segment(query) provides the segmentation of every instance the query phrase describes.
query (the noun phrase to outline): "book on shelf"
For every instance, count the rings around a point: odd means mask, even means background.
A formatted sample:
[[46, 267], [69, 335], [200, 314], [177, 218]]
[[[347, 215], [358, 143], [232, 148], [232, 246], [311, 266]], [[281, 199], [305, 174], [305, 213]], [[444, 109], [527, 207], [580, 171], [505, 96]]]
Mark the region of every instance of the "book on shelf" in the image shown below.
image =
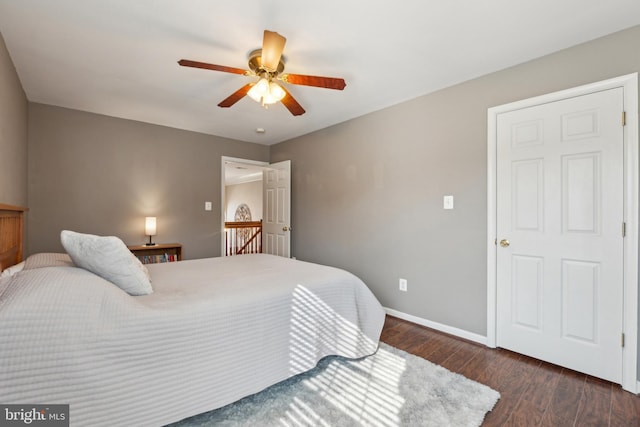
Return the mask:
[[164, 253], [166, 254], [150, 255], [143, 255], [138, 257], [143, 264], [165, 263], [166, 262], [174, 262], [178, 261], [178, 254], [172, 254]]

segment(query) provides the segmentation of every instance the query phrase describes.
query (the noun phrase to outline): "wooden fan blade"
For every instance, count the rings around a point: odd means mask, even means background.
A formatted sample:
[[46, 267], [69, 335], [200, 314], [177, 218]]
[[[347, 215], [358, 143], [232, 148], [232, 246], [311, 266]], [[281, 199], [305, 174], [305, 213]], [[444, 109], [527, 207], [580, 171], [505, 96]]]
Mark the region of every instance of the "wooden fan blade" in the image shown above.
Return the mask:
[[283, 89], [286, 94], [284, 98], [281, 101], [285, 106], [294, 116], [298, 116], [304, 114], [305, 110], [303, 108], [283, 86]]
[[237, 68], [218, 65], [189, 60], [181, 59], [178, 63], [179, 65], [189, 67], [205, 69], [230, 73], [246, 75], [250, 72], [242, 69]]
[[287, 39], [275, 32], [264, 30], [263, 43], [261, 56], [262, 66], [270, 72], [275, 72], [278, 68], [281, 56]]
[[346, 86], [346, 82], [341, 78], [313, 76], [294, 74], [284, 74], [279, 78], [284, 82], [292, 84], [325, 88], [339, 90], [343, 90]]
[[237, 102], [245, 96], [251, 88], [252, 84], [247, 84], [235, 92], [224, 100], [218, 104], [219, 107], [226, 108], [233, 106]]

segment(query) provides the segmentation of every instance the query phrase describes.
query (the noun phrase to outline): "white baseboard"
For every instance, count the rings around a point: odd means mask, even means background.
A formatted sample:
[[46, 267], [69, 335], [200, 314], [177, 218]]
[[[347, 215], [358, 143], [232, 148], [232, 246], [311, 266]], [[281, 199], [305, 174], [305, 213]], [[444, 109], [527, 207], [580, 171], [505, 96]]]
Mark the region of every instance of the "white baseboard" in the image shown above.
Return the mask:
[[385, 312], [392, 316], [414, 323], [461, 338], [482, 344], [487, 346], [487, 337], [457, 328], [442, 324], [398, 311], [385, 307], [384, 308]]

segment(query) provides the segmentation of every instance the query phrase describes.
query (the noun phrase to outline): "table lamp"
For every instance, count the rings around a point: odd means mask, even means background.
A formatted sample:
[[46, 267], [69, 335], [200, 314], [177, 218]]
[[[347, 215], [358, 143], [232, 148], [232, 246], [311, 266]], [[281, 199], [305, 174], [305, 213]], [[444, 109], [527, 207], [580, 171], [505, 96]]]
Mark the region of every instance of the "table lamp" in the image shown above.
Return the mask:
[[145, 235], [149, 236], [149, 242], [145, 244], [147, 245], [145, 246], [153, 246], [156, 244], [152, 242], [152, 236], [156, 236], [156, 217], [146, 217], [145, 220]]

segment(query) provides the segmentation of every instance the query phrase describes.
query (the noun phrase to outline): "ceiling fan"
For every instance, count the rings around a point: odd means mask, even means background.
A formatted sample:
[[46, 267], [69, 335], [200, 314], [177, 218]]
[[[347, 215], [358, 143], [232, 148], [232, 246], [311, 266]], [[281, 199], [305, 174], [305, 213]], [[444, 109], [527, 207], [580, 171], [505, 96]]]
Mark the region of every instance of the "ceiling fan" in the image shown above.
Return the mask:
[[226, 108], [230, 107], [247, 95], [256, 101], [261, 103], [265, 108], [269, 105], [281, 101], [294, 116], [302, 115], [306, 112], [302, 107], [284, 87], [275, 81], [279, 81], [290, 84], [311, 86], [339, 90], [343, 90], [346, 85], [344, 79], [339, 78], [303, 75], [284, 73], [284, 62], [282, 53], [287, 39], [276, 32], [265, 30], [264, 32], [262, 48], [252, 51], [249, 55], [249, 70], [183, 59], [178, 61], [179, 65], [184, 66], [258, 77], [257, 81], [245, 85], [218, 104], [219, 107]]

